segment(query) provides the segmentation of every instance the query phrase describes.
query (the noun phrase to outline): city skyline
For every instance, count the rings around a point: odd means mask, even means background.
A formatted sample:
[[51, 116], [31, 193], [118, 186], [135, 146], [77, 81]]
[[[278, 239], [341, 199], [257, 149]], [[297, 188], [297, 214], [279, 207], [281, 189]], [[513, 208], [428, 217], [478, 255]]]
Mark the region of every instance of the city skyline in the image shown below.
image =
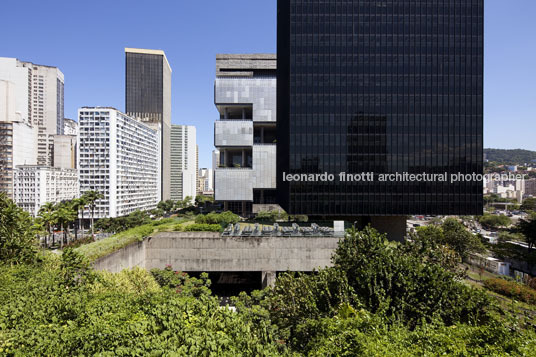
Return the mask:
[[[146, 7], [144, 2], [127, 6], [122, 2], [105, 5], [110, 15], [119, 14], [134, 21], [139, 18], [146, 20], [147, 26], [120, 26], [106, 22], [106, 26], [100, 26], [106, 18], [97, 18], [91, 27], [80, 26], [77, 5], [64, 1], [19, 3], [8, 1], [3, 4], [7, 15], [22, 11], [22, 7], [31, 6], [34, 10], [28, 14], [28, 26], [21, 28], [2, 44], [0, 55], [40, 64], [56, 66], [65, 74], [65, 117], [75, 118], [78, 108], [84, 106], [113, 106], [124, 112], [124, 47], [161, 49], [165, 51], [173, 69], [172, 124], [195, 125], [198, 129], [198, 136], [200, 167], [211, 167], [213, 121], [218, 114], [213, 104], [214, 64], [216, 53], [276, 53], [276, 2], [260, 2], [236, 1], [231, 5], [213, 1], [211, 11], [205, 11], [206, 3], [188, 3], [174, 4], [162, 2]], [[536, 149], [530, 134], [536, 129], [530, 104], [536, 99], [530, 84], [536, 79], [535, 71], [530, 62], [532, 50], [527, 44], [531, 41], [530, 35], [536, 26], [529, 19], [536, 7], [535, 3], [523, 0], [514, 7], [508, 2], [487, 2], [485, 12], [485, 59], [484, 147]], [[35, 34], [37, 19], [46, 16], [63, 23], [60, 27], [39, 27], [41, 41], [24, 41]], [[15, 25], [16, 16], [6, 16], [6, 20], [0, 26], [0, 30], [7, 34]], [[95, 8], [104, 6], [104, 2], [95, 1]], [[241, 21], [224, 21], [238, 17]], [[84, 52], [84, 59], [77, 54]]]

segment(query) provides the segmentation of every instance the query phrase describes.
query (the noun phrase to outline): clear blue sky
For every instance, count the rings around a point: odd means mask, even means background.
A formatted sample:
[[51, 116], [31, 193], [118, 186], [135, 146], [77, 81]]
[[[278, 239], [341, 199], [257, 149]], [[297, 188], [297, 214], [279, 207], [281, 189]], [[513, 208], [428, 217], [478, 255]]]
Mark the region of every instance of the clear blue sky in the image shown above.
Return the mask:
[[[0, 56], [17, 58], [35, 63], [58, 66], [65, 75], [65, 116], [76, 119], [77, 108], [81, 106], [112, 106], [124, 111], [124, 47], [164, 49], [173, 70], [172, 93], [172, 123], [196, 125], [200, 167], [210, 167], [213, 147], [213, 123], [218, 117], [213, 102], [213, 85], [215, 70], [215, 54], [220, 53], [276, 53], [276, 0], [238, 0], [152, 1], [142, 0], [40, 1], [0, 0]], [[533, 18], [536, 13], [536, 3], [532, 0], [486, 0], [485, 37], [485, 147], [536, 149], [536, 23]]]

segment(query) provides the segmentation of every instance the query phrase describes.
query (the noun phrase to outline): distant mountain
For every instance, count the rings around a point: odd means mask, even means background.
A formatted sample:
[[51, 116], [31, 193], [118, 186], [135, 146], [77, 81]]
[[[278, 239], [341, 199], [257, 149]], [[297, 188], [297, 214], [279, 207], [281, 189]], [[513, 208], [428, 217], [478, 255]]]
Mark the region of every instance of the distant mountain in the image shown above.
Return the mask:
[[490, 161], [495, 161], [504, 164], [519, 165], [527, 163], [536, 162], [536, 152], [527, 150], [519, 149], [514, 149], [510, 150], [504, 149], [484, 149], [485, 158]]

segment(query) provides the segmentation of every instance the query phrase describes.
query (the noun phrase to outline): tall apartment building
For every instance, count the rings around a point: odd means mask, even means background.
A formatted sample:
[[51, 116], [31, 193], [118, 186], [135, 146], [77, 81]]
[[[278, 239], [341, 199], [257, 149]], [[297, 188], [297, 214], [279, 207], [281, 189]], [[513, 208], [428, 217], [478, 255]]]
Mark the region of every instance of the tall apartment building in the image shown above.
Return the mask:
[[[470, 174], [483, 172], [483, 0], [439, 2], [349, 0], [337, 2], [290, 0], [279, 0], [277, 41], [278, 119], [278, 202], [289, 213], [319, 216], [364, 217], [372, 221], [377, 217], [401, 216], [413, 214], [466, 215], [481, 214], [483, 209], [482, 182], [470, 181], [380, 181], [380, 174], [427, 173]], [[327, 173], [334, 175], [334, 180], [293, 181], [285, 180], [283, 173], [294, 175]], [[372, 172], [375, 180], [339, 180], [340, 173], [356, 174]]]
[[160, 193], [161, 172], [160, 161], [160, 132], [124, 114], [113, 108], [105, 107], [83, 107], [78, 110], [79, 124], [78, 144], [78, 166], [80, 185], [80, 194], [92, 190], [100, 192], [105, 197], [97, 202], [95, 216], [99, 218], [125, 216], [136, 210], [149, 210], [155, 208], [161, 198]]
[[[24, 77], [28, 81], [26, 70], [19, 71], [20, 78], [17, 78], [16, 73], [12, 73], [10, 80], [0, 80], [0, 167], [2, 168], [0, 172], [0, 191], [6, 192], [9, 198], [13, 198], [13, 171], [17, 165], [32, 164], [37, 164], [37, 128], [32, 126], [28, 113], [28, 101], [23, 98], [28, 95], [28, 91], [19, 90], [21, 85], [17, 86], [18, 79], [22, 80]], [[0, 64], [3, 60], [4, 59], [0, 59]]]
[[154, 129], [161, 131], [161, 139], [162, 144], [160, 153], [162, 165], [161, 170], [161, 196], [164, 201], [170, 198], [170, 172], [171, 168], [170, 145], [171, 117], [171, 77], [172, 71], [164, 51], [144, 49], [125, 48], [126, 66], [126, 114], [145, 123]]
[[215, 201], [223, 203], [225, 209], [247, 216], [256, 210], [255, 206], [275, 203], [276, 194], [276, 56], [272, 54], [221, 54], [216, 56], [215, 103], [221, 117], [215, 123], [214, 145], [219, 151], [218, 167], [214, 167], [214, 179]]
[[170, 150], [171, 154], [171, 191], [170, 196], [172, 200], [183, 200], [188, 196], [195, 198], [197, 190], [197, 159], [196, 128], [193, 126], [179, 125], [171, 125], [171, 146]]
[[27, 122], [36, 127], [38, 132], [37, 149], [37, 165], [51, 165], [52, 159], [51, 149], [53, 142], [49, 135], [63, 134], [64, 106], [64, 75], [57, 67], [41, 65], [20, 61], [14, 58], [8, 58], [0, 57], [0, 80], [11, 82], [14, 86], [15, 103], [17, 114], [21, 120]]
[[56, 203], [72, 199], [78, 197], [78, 174], [76, 169], [61, 168], [45, 166], [31, 165], [19, 165], [14, 170], [14, 190], [13, 201], [20, 207], [31, 214], [36, 217], [42, 205], [48, 202]]

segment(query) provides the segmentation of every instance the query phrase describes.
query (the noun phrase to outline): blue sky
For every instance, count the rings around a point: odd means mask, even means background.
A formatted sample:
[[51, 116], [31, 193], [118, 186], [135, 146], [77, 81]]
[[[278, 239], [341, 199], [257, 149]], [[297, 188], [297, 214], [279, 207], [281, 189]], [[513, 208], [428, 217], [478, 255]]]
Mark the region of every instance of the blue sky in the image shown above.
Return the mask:
[[[58, 66], [65, 75], [65, 116], [75, 118], [79, 106], [112, 106], [124, 111], [124, 47], [164, 49], [173, 70], [172, 91], [172, 123], [196, 125], [200, 167], [210, 167], [213, 147], [213, 123], [218, 117], [213, 101], [213, 85], [215, 70], [215, 54], [220, 53], [276, 53], [276, 0], [239, 0], [153, 1], [141, 0], [41, 1], [2, 0], [0, 6], [0, 56], [17, 58], [35, 63]], [[485, 147], [536, 149], [536, 38], [536, 23], [533, 18], [536, 11], [536, 3], [532, 0], [486, 0], [485, 37]]]

